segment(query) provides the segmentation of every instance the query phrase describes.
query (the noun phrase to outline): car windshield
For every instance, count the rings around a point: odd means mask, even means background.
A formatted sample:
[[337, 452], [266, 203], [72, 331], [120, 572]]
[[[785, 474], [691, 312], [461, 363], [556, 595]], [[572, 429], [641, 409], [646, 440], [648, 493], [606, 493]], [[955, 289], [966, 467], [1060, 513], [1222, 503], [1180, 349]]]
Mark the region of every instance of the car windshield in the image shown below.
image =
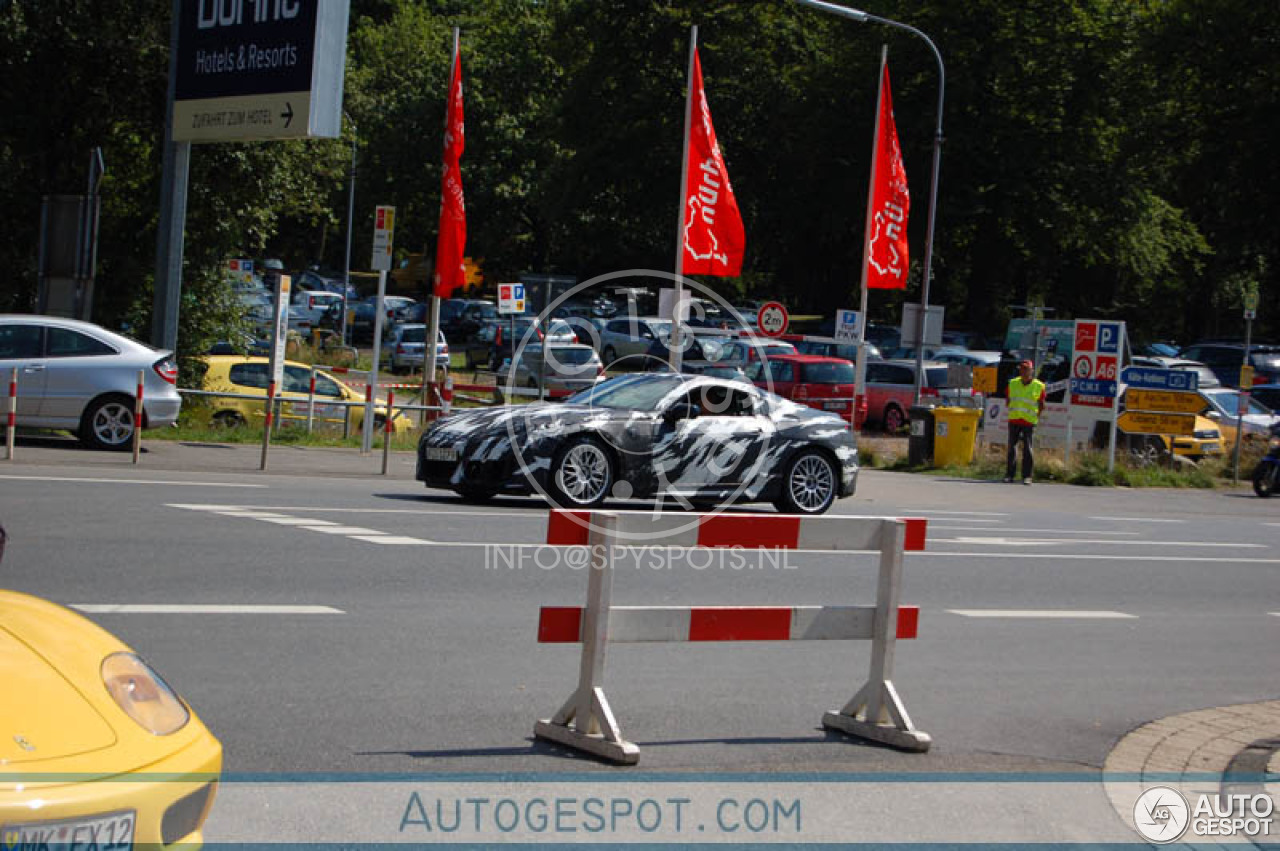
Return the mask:
[[665, 396], [678, 386], [681, 380], [679, 376], [636, 375], [619, 377], [603, 382], [570, 397], [566, 401], [571, 404], [579, 404], [606, 408], [654, 411]]
[[400, 337], [400, 342], [411, 343], [424, 343], [426, 335], [426, 326], [409, 326], [402, 329]]
[[824, 362], [802, 364], [802, 379], [803, 383], [828, 384], [851, 384], [855, 382], [854, 369], [852, 363]]
[[[1214, 408], [1224, 415], [1233, 418], [1237, 416], [1241, 394], [1235, 389], [1216, 389], [1209, 391], [1203, 391], [1202, 394]], [[1248, 413], [1269, 416], [1272, 412], [1254, 399], [1250, 397], [1249, 402]]]
[[931, 388], [942, 388], [947, 385], [948, 371], [947, 367], [943, 366], [941, 367], [929, 367], [925, 370], [927, 386]]

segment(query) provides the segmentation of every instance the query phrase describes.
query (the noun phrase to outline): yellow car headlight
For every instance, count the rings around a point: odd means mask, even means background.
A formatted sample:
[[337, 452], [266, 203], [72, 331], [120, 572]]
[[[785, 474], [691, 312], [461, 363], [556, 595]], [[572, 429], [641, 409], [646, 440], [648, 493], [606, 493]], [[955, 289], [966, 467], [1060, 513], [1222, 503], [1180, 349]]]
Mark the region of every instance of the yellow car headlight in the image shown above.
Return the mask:
[[156, 735], [170, 735], [186, 725], [190, 717], [189, 711], [168, 684], [137, 655], [125, 652], [117, 652], [105, 658], [101, 667], [101, 675], [107, 690], [121, 709], [143, 728]]

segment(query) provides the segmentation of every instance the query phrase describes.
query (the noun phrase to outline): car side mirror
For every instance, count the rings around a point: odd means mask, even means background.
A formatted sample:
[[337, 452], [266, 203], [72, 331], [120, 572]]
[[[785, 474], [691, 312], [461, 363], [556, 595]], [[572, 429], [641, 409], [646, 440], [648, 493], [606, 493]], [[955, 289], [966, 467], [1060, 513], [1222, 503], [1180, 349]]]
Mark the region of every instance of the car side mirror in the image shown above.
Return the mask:
[[684, 419], [690, 419], [695, 417], [697, 412], [693, 405], [686, 402], [677, 402], [672, 405], [663, 413], [663, 420], [669, 423], [674, 423]]
[[1211, 410], [1204, 413], [1204, 416], [1209, 419], [1215, 421], [1220, 421], [1222, 417], [1221, 413], [1215, 410]]

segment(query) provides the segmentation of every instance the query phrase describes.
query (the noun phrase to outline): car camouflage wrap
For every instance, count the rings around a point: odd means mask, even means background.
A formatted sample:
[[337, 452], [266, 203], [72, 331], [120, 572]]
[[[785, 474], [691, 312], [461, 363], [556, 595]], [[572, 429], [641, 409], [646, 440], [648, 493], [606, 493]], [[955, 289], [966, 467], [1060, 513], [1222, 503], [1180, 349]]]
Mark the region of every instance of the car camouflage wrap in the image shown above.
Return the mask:
[[[858, 470], [855, 440], [843, 418], [800, 405], [740, 382], [704, 377], [665, 374], [619, 377], [562, 403], [536, 403], [464, 412], [439, 421], [420, 439], [417, 478], [431, 487], [450, 488], [470, 497], [502, 493], [554, 492], [553, 471], [564, 449], [586, 437], [605, 447], [612, 464], [611, 497], [681, 496], [702, 501], [764, 501], [777, 499], [782, 476], [790, 460], [803, 450], [815, 450], [834, 463], [836, 497], [853, 494]], [[649, 382], [657, 403], [643, 410], [632, 407], [605, 407], [593, 404], [597, 393], [624, 383], [633, 387]], [[691, 416], [672, 416], [672, 410], [707, 392], [718, 393], [734, 409]]]

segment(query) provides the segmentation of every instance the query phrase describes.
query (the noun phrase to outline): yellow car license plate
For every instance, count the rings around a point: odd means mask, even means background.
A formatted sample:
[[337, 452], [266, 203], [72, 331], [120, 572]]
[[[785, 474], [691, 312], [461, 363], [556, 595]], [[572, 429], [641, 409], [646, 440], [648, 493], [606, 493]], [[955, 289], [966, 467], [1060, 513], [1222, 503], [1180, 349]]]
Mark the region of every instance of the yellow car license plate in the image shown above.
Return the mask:
[[75, 848], [80, 849], [95, 848], [99, 851], [131, 851], [134, 839], [135, 811], [131, 810], [97, 816], [68, 820], [0, 825], [0, 849], [37, 848], [58, 851]]

